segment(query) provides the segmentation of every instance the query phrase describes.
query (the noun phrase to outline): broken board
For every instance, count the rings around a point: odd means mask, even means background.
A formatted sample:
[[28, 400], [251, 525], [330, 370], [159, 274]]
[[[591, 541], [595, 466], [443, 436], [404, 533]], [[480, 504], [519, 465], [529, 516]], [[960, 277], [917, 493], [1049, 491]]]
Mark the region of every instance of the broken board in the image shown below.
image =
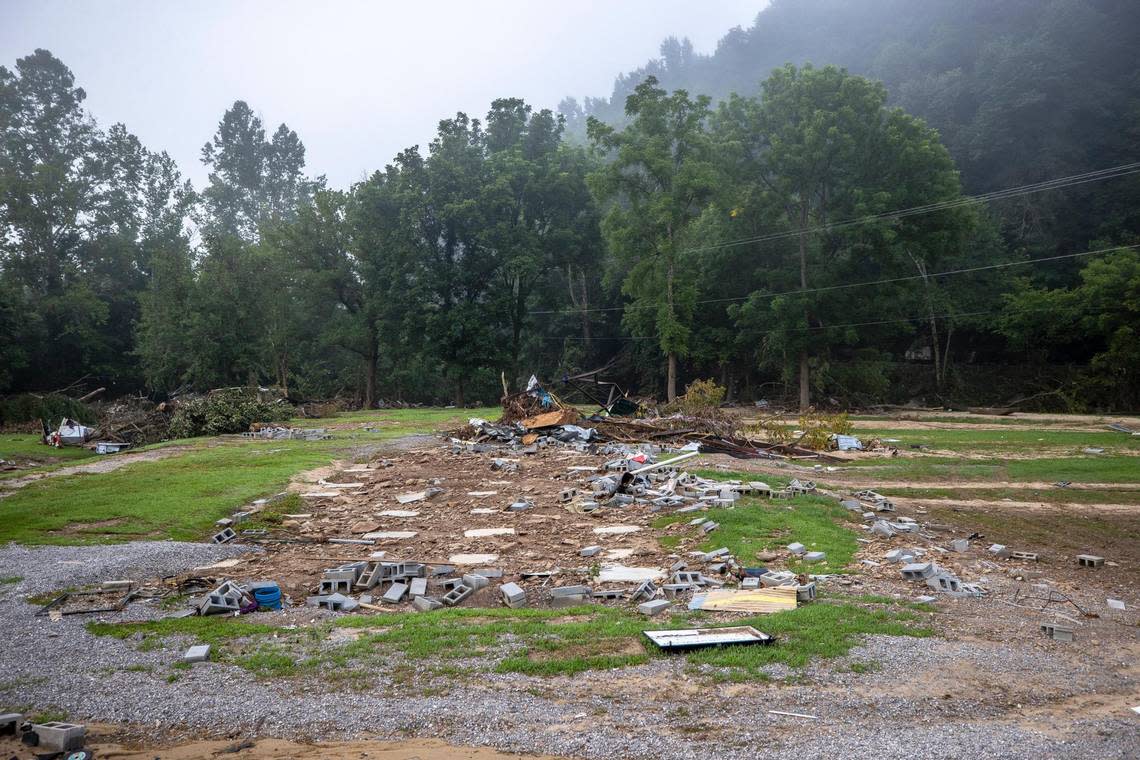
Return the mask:
[[719, 589], [695, 595], [689, 604], [689, 609], [694, 610], [741, 612], [757, 614], [765, 614], [797, 608], [797, 589], [793, 586], [747, 590]]
[[702, 648], [732, 645], [766, 645], [775, 642], [773, 637], [750, 626], [735, 626], [722, 628], [649, 631], [642, 632], [654, 643], [663, 650], [683, 651]]

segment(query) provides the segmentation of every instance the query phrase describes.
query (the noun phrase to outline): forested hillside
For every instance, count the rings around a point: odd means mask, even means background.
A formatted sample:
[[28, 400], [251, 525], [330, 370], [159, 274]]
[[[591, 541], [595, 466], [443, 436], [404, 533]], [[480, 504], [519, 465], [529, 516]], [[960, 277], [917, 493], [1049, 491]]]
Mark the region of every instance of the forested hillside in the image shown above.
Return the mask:
[[1034, 395], [1038, 406], [1119, 409], [1140, 407], [1140, 69], [1135, 65], [1140, 4], [1121, 0], [934, 0], [776, 0], [748, 30], [732, 29], [711, 56], [696, 55], [686, 42], [665, 41], [661, 59], [617, 80], [612, 98], [563, 102], [558, 113], [503, 96], [482, 115], [442, 114], [436, 134], [350, 188], [331, 188], [307, 162], [302, 134], [262, 123], [255, 105], [237, 99], [203, 141], [207, 186], [194, 189], [159, 146], [143, 146], [124, 125], [99, 126], [85, 109], [82, 81], [48, 51], [36, 50], [0, 74], [0, 393], [59, 388], [78, 380], [160, 397], [177, 391], [256, 383], [279, 386], [296, 398], [350, 397], [368, 406], [382, 401], [489, 402], [533, 372], [550, 379], [614, 361], [610, 375], [638, 393], [670, 398], [694, 378], [716, 378], [735, 399], [835, 405], [910, 401], [992, 404]]

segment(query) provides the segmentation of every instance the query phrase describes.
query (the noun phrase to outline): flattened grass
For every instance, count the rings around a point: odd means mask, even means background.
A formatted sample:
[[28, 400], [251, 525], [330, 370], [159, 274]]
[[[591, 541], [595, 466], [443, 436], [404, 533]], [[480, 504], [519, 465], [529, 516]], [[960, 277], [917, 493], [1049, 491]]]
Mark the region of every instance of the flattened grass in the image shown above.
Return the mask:
[[[643, 630], [708, 626], [705, 614], [676, 609], [651, 621], [627, 608], [587, 605], [567, 609], [456, 608], [423, 613], [390, 613], [344, 616], [327, 625], [290, 632], [242, 619], [215, 617], [156, 621], [142, 624], [88, 623], [90, 633], [126, 639], [141, 631], [145, 648], [162, 636], [184, 635], [214, 646], [211, 660], [233, 664], [262, 677], [287, 677], [331, 669], [370, 669], [390, 675], [396, 673], [390, 655], [395, 652], [410, 660], [433, 661], [429, 675], [456, 678], [482, 672], [516, 673], [533, 676], [571, 675], [587, 671], [635, 666], [666, 655], [645, 639]], [[758, 616], [715, 625], [752, 625], [777, 637], [775, 646], [732, 647], [682, 654], [690, 663], [728, 669], [718, 677], [734, 680], [766, 679], [764, 666], [781, 663], [798, 669], [815, 659], [843, 656], [866, 634], [928, 636], [930, 630], [918, 624], [917, 612], [890, 599], [855, 603], [824, 601], [769, 616]], [[326, 636], [334, 628], [353, 630], [356, 638], [329, 647]]]

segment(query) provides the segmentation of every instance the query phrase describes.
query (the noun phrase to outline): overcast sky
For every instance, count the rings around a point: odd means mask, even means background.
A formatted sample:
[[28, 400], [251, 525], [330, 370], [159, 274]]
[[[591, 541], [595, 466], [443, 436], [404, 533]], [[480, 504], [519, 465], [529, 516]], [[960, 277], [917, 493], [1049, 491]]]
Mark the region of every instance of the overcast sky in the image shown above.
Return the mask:
[[439, 120], [461, 110], [482, 117], [494, 97], [522, 97], [535, 106], [554, 108], [564, 96], [609, 96], [615, 76], [657, 56], [659, 43], [668, 35], [689, 36], [698, 52], [712, 52], [718, 39], [732, 26], [748, 26], [767, 0], [564, 0], [558, 3], [515, 0], [327, 2], [316, 0], [173, 1], [151, 0], [0, 0], [0, 65], [9, 66], [38, 47], [47, 48], [69, 66], [88, 95], [87, 105], [103, 127], [121, 121], [151, 149], [168, 151], [199, 188], [205, 179], [199, 151], [232, 101], [243, 98], [260, 114], [269, 132], [283, 121], [298, 132], [307, 148], [308, 172], [327, 175], [332, 186], [344, 187], [387, 163], [400, 150], [414, 143], [426, 147]]

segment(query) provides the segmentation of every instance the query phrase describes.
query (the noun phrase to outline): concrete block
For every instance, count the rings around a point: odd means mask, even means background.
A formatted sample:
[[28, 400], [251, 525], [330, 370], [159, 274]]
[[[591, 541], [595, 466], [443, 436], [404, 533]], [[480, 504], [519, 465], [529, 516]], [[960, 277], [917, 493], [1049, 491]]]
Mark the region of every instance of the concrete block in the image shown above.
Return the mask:
[[891, 522], [890, 527], [899, 533], [905, 533], [910, 534], [919, 532], [920, 528], [919, 524], [912, 522]]
[[550, 589], [551, 597], [570, 596], [587, 596], [591, 594], [591, 590], [589, 586], [583, 585], [557, 587]]
[[648, 616], [654, 616], [661, 613], [666, 609], [671, 606], [671, 602], [663, 599], [653, 600], [643, 603], [638, 606], [638, 612]]
[[343, 594], [348, 594], [352, 592], [353, 581], [346, 579], [329, 579], [323, 578], [320, 583], [318, 593], [320, 595]]
[[222, 518], [217, 520], [215, 524], [218, 527], [223, 528], [232, 526], [234, 523], [233, 519], [229, 518]]
[[933, 563], [913, 563], [905, 565], [901, 570], [903, 578], [909, 580], [921, 580], [932, 577], [940, 572], [939, 568]]
[[1034, 562], [1039, 561], [1039, 556], [1037, 553], [1017, 551], [1013, 551], [1010, 556], [1014, 559], [1025, 561], [1032, 561]]
[[633, 601], [643, 600], [641, 599], [650, 600], [657, 594], [657, 586], [650, 580], [645, 580], [637, 587], [631, 595]]
[[871, 527], [870, 532], [875, 535], [879, 535], [888, 538], [892, 537], [898, 533], [898, 532], [891, 524], [884, 520], [876, 520]]
[[480, 589], [490, 585], [490, 580], [481, 575], [473, 574], [466, 574], [462, 576], [463, 584], [470, 587], [474, 590]]
[[500, 592], [504, 601], [508, 607], [515, 608], [525, 606], [526, 602], [526, 591], [515, 583], [511, 582], [500, 586]]
[[410, 596], [415, 597], [425, 596], [427, 593], [427, 578], [415, 578], [410, 579], [409, 588], [409, 592]]
[[21, 713], [6, 713], [0, 715], [0, 736], [9, 735], [17, 735], [24, 721], [24, 715]]
[[453, 606], [460, 603], [474, 592], [474, 588], [461, 583], [450, 589], [440, 600], [445, 606]]
[[530, 502], [525, 500], [522, 500], [511, 503], [507, 509], [512, 512], [518, 512], [530, 510], [534, 505]]
[[210, 645], [196, 645], [190, 647], [184, 654], [182, 658], [184, 662], [192, 663], [201, 662], [208, 660], [210, 651]]
[[592, 592], [592, 597], [596, 599], [615, 600], [621, 599], [626, 596], [628, 592], [626, 590], [618, 589], [604, 589], [602, 590], [596, 590]]
[[747, 577], [741, 580], [741, 589], [759, 589], [761, 577]]
[[441, 601], [432, 597], [422, 596], [413, 598], [412, 605], [417, 611], [428, 611], [440, 608], [444, 606]]
[[450, 575], [454, 573], [456, 569], [454, 565], [432, 565], [427, 568], [428, 574], [431, 577], [436, 577]]
[[592, 557], [598, 554], [602, 551], [602, 547], [599, 545], [586, 546], [579, 551], [580, 556], [585, 557]]
[[495, 579], [502, 578], [504, 574], [502, 568], [477, 568], [472, 571], [472, 574], [481, 576], [490, 579]]
[[1072, 627], [1066, 626], [1055, 622], [1051, 623], [1041, 623], [1041, 630], [1044, 634], [1057, 641], [1070, 642], [1074, 641], [1074, 631]]
[[943, 572], [926, 579], [927, 585], [937, 591], [949, 593], [958, 593], [962, 591], [962, 585], [960, 580], [954, 576]]
[[251, 513], [247, 511], [240, 511], [233, 513], [232, 520], [234, 524], [240, 524], [248, 520], [251, 515]]
[[1104, 558], [1099, 556], [1091, 555], [1078, 555], [1077, 558], [1079, 565], [1083, 567], [1101, 567], [1104, 563]]
[[225, 527], [212, 537], [212, 542], [216, 544], [224, 544], [236, 538], [236, 533], [231, 527]]
[[707, 521], [700, 526], [702, 531], [707, 534], [718, 528], [720, 524], [712, 521]]
[[438, 585], [443, 588], [450, 591], [461, 586], [467, 586], [462, 578], [449, 578], [439, 582]]
[[994, 544], [989, 547], [988, 551], [992, 554], [998, 557], [1006, 557], [1010, 556], [1010, 552], [1005, 545], [998, 544]]
[[573, 500], [577, 494], [577, 490], [574, 488], [568, 488], [562, 490], [559, 495], [559, 499], [561, 503], [567, 503]]
[[401, 602], [409, 589], [408, 585], [402, 582], [394, 582], [382, 596], [380, 601], [390, 604], [395, 604]]
[[803, 561], [809, 563], [815, 563], [824, 561], [826, 558], [826, 553], [821, 551], [815, 551], [811, 552], [807, 552], [803, 557]]
[[700, 581], [701, 573], [692, 571], [678, 571], [673, 574], [671, 581], [674, 585], [696, 586], [700, 585]]
[[967, 539], [956, 539], [952, 541], [951, 540], [950, 549], [955, 552], [966, 552], [969, 548], [969, 543]]
[[797, 586], [797, 600], [800, 602], [810, 602], [815, 600], [816, 596], [816, 583], [813, 581], [806, 584]]
[[55, 721], [40, 724], [32, 724], [32, 731], [38, 738], [38, 747], [49, 752], [67, 752], [81, 749], [85, 743], [86, 735], [86, 726]]
[[716, 559], [729, 556], [731, 552], [726, 546], [721, 548], [704, 554], [702, 558], [705, 562], [712, 561]]
[[590, 596], [584, 594], [582, 595], [573, 595], [555, 596], [551, 598], [550, 602], [552, 608], [567, 608], [589, 603]]
[[801, 555], [806, 553], [806, 547], [801, 543], [798, 542], [790, 544], [786, 547], [789, 552], [794, 555]]

